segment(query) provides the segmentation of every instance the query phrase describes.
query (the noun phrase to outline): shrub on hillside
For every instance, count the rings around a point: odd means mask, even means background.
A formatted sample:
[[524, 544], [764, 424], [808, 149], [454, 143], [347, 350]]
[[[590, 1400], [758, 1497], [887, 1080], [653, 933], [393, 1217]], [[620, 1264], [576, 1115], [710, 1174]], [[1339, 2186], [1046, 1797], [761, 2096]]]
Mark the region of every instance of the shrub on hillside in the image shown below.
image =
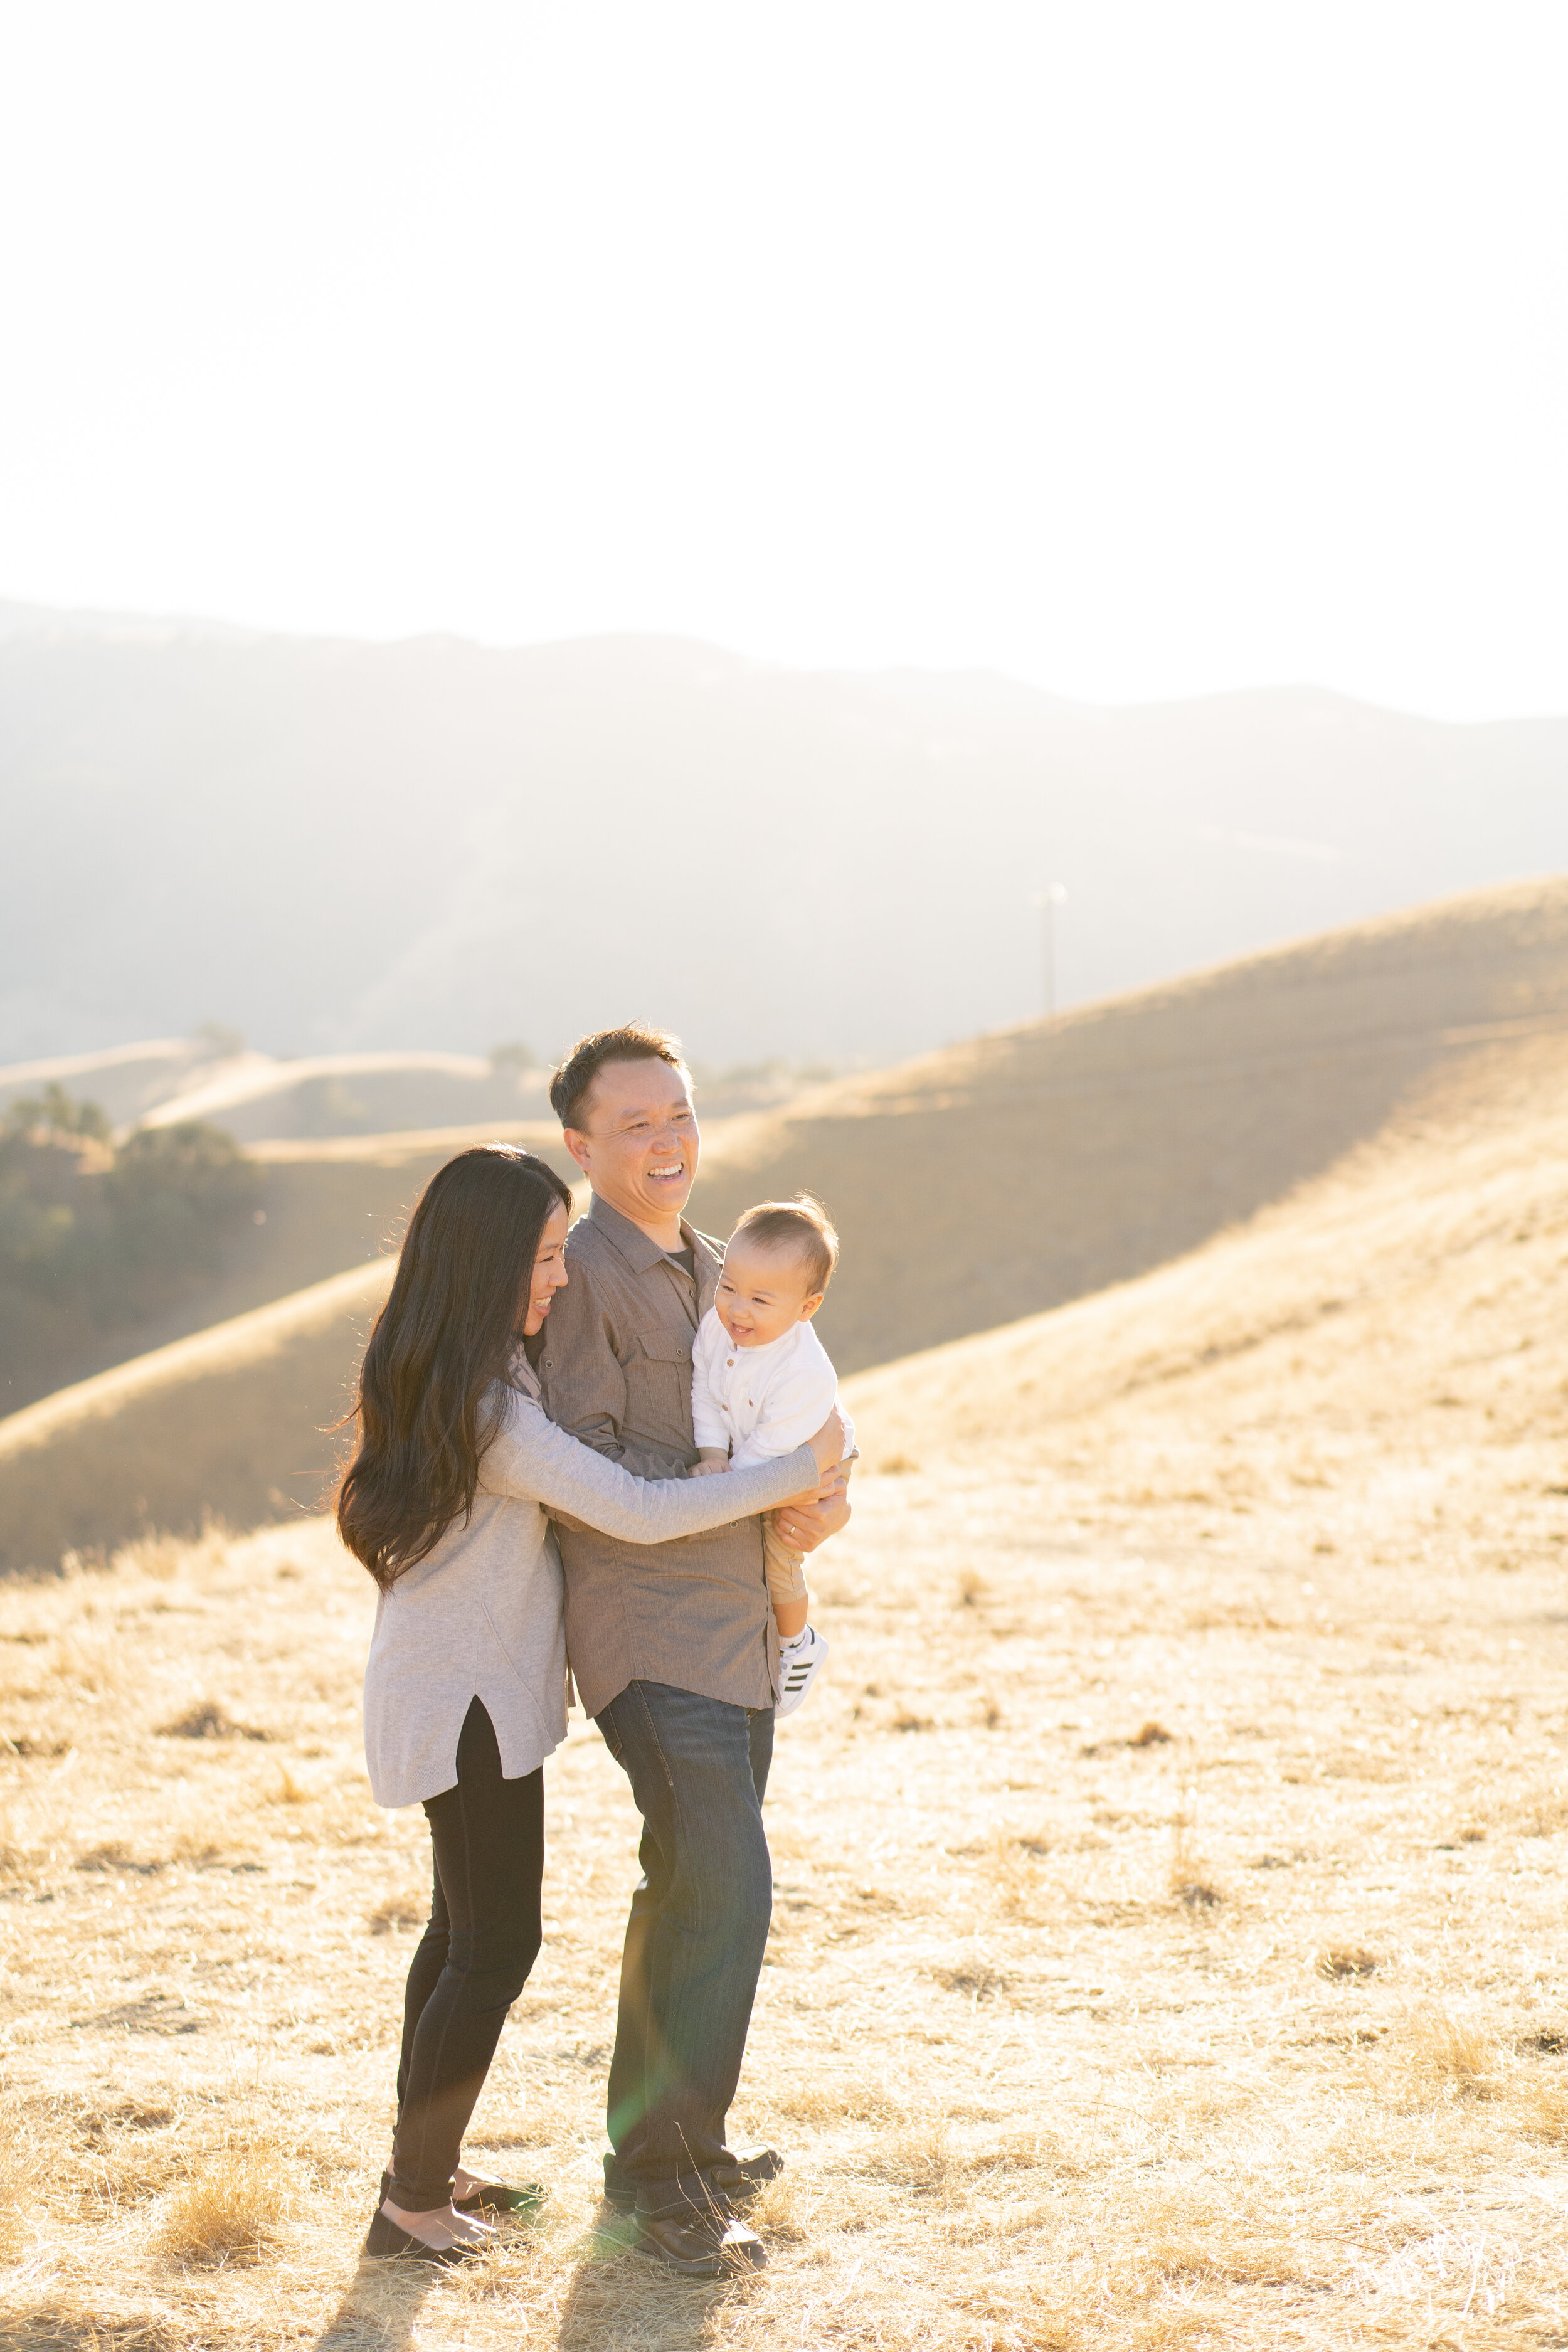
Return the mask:
[[136, 1130], [119, 1151], [103, 1179], [118, 1257], [128, 1270], [165, 1277], [179, 1274], [209, 1274], [216, 1269], [224, 1238], [250, 1217], [260, 1198], [259, 1172], [229, 1134], [203, 1123], [186, 1120], [165, 1128]]
[[136, 1131], [116, 1150], [102, 1113], [94, 1104], [75, 1104], [56, 1086], [41, 1098], [13, 1103], [0, 1124], [0, 1298], [16, 1309], [37, 1308], [100, 1326], [149, 1314], [218, 1267], [225, 1238], [250, 1217], [259, 1200], [260, 1173], [226, 1133], [195, 1121]]

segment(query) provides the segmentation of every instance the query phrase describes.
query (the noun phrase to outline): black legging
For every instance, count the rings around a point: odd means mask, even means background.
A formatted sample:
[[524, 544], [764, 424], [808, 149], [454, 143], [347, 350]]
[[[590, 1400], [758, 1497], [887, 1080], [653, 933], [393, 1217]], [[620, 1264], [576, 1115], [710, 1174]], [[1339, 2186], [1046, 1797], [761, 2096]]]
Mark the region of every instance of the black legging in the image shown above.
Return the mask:
[[424, 1802], [433, 1838], [434, 1891], [429, 1922], [412, 1961], [406, 1986], [393, 2166], [384, 2192], [403, 2210], [436, 2210], [448, 2202], [463, 2137], [489, 2069], [510, 2005], [523, 1987], [540, 1947], [543, 1846], [542, 1769], [516, 1780], [503, 1780], [494, 1727], [487, 1710], [476, 1696], [465, 1718], [457, 1750], [458, 1786]]

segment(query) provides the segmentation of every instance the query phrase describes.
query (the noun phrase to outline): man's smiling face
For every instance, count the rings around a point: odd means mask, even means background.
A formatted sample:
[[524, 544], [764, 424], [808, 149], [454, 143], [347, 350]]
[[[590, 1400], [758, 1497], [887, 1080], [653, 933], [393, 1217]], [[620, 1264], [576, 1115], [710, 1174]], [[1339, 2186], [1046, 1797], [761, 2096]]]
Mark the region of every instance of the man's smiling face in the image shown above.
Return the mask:
[[567, 1147], [588, 1177], [596, 1194], [667, 1247], [679, 1245], [679, 1223], [699, 1170], [700, 1133], [685, 1073], [659, 1058], [605, 1062], [595, 1075], [579, 1129], [565, 1129]]

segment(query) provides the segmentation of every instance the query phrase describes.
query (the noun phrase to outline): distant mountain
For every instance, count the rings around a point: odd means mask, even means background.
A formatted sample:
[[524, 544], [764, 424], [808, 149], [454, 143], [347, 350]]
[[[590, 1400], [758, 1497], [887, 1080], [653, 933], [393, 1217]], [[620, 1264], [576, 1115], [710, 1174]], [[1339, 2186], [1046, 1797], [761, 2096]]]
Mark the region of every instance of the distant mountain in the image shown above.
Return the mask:
[[1461, 887], [1568, 868], [1568, 719], [1460, 727], [1401, 716], [1304, 687], [1113, 711], [1074, 706], [986, 674], [789, 672], [681, 640], [616, 637], [502, 651], [441, 637], [387, 645], [269, 636], [191, 622], [0, 608], [0, 1062], [81, 1051], [225, 1023], [270, 1054], [401, 1048], [479, 1053], [516, 1039], [548, 1056], [582, 1028], [637, 1013], [669, 1023], [710, 1066], [782, 1056], [880, 1063], [1036, 1014], [1042, 1001], [1040, 888], [1058, 880], [1059, 1002], [1092, 1000]]

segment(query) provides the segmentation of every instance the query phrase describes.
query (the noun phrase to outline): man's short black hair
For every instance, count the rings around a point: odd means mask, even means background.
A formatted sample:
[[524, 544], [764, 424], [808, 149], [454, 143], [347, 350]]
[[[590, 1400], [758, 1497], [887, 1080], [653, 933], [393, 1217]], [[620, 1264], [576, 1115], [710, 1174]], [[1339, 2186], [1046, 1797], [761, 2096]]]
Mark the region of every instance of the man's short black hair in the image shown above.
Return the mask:
[[590, 1034], [579, 1039], [552, 1076], [549, 1098], [563, 1128], [582, 1131], [592, 1089], [600, 1069], [608, 1063], [661, 1060], [689, 1080], [678, 1037], [644, 1023], [634, 1023]]

